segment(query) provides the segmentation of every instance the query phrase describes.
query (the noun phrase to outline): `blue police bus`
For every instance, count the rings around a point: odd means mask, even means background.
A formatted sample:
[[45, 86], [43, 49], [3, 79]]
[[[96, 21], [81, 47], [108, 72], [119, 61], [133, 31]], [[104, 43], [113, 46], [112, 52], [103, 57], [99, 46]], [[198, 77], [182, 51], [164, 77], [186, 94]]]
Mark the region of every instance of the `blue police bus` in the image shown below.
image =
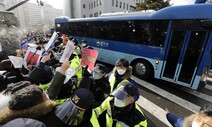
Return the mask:
[[70, 19], [67, 17], [60, 17], [55, 19], [55, 31], [72, 36], [80, 41], [82, 40], [86, 40], [90, 46], [99, 51], [98, 60], [104, 62], [114, 65], [117, 59], [124, 58], [128, 60], [133, 68], [133, 74], [143, 79], [147, 79], [151, 77], [164, 80], [180, 85], [188, 87], [193, 89], [197, 89], [204, 86], [204, 77], [211, 66], [212, 27], [212, 4], [193, 4], [195, 5], [172, 6], [150, 13], [145, 14], [139, 13], [131, 15], [125, 15], [107, 16], [90, 18]]

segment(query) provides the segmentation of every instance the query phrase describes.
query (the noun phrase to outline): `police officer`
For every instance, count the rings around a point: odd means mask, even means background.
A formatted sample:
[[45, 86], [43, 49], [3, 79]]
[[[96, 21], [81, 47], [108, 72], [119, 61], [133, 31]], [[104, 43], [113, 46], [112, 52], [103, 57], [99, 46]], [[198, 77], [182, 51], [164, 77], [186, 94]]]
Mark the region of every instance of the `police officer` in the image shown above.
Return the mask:
[[89, 46], [86, 40], [82, 40], [82, 47], [84, 48], [93, 49], [93, 47]]
[[129, 82], [125, 83], [121, 83], [121, 86], [113, 91], [111, 94], [111, 96], [106, 99], [100, 106], [95, 109], [94, 110], [97, 116], [101, 115], [105, 110], [106, 112], [106, 127], [138, 127], [142, 126], [143, 127], [147, 127], [147, 121], [142, 111], [139, 107], [135, 102], [136, 101], [137, 101], [139, 97], [139, 93], [137, 87]]
[[77, 40], [76, 39], [72, 39], [73, 44], [74, 43], [75, 48], [74, 52], [75, 51], [77, 55], [81, 58], [81, 47], [79, 45]]
[[[104, 77], [106, 73], [107, 68], [106, 67], [105, 65], [97, 63], [95, 66], [91, 77], [86, 77], [84, 74], [84, 77], [82, 81], [81, 82], [80, 87], [87, 88], [94, 94], [94, 101], [95, 99], [93, 106], [93, 108], [95, 108], [99, 106], [100, 106], [100, 105], [106, 98], [110, 93], [110, 85], [108, 80]], [[85, 84], [87, 85], [90, 81], [90, 85], [89, 86], [85, 86]], [[85, 69], [86, 71], [86, 68]]]
[[127, 60], [123, 59], [121, 59], [117, 60], [117, 61], [114, 68], [112, 72], [106, 75], [106, 76], [109, 80], [111, 89], [111, 93], [115, 88], [119, 87], [121, 82], [130, 82], [134, 84], [135, 82], [131, 79], [132, 73], [132, 68], [133, 67], [129, 66], [129, 62]]
[[76, 90], [75, 90], [69, 101], [67, 101], [60, 105], [56, 107], [56, 110], [45, 117], [47, 117], [48, 118], [47, 121], [44, 117], [44, 120], [40, 119], [47, 127], [99, 127], [99, 124], [94, 112], [91, 109], [93, 101], [93, 93], [88, 90], [84, 88], [80, 88]]

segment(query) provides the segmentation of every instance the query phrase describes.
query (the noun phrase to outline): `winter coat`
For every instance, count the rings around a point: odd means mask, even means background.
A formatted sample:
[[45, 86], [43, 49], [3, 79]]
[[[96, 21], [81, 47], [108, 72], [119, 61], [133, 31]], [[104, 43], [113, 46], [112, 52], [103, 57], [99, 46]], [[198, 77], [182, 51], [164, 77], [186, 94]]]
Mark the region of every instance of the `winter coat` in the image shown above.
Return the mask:
[[12, 120], [2, 126], [3, 127], [47, 127], [41, 122], [33, 119], [25, 118], [19, 118]]
[[194, 119], [198, 114], [194, 114], [189, 116], [185, 118], [182, 118], [178, 117], [171, 113], [167, 113], [166, 115], [167, 119], [173, 127], [191, 127], [192, 125], [192, 123]]
[[53, 74], [52, 70], [51, 70], [50, 66], [46, 65], [45, 64], [45, 63], [40, 62], [38, 66], [36, 67], [30, 72], [29, 77], [31, 81], [40, 84], [38, 83], [44, 84], [48, 83], [52, 80]]
[[51, 111], [55, 105], [55, 102], [50, 100], [48, 100], [42, 103], [32, 107], [28, 109], [15, 111], [16, 110], [11, 110], [8, 106], [4, 108], [3, 107], [0, 111], [0, 124], [4, 124], [14, 119], [19, 118], [39, 118], [41, 116], [45, 115]]

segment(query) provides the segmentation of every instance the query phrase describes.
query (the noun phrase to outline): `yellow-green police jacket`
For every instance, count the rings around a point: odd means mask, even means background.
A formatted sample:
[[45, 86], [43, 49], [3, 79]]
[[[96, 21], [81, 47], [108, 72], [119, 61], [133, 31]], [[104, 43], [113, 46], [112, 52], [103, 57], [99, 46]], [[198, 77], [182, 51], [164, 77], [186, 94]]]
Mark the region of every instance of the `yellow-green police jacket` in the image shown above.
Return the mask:
[[77, 89], [78, 88], [80, 83], [80, 79], [82, 78], [82, 67], [80, 65], [81, 60], [75, 51], [72, 53], [76, 55], [70, 62], [70, 66], [76, 71], [76, 75], [78, 79], [78, 82], [76, 87], [74, 84], [73, 89]]
[[[114, 101], [114, 97], [108, 97], [100, 106], [94, 109], [95, 113], [96, 113], [97, 117], [105, 111], [106, 111], [106, 127], [112, 127], [112, 126], [115, 121], [115, 127], [147, 127], [147, 121], [142, 111], [136, 103], [133, 106], [130, 110], [129, 113], [119, 115], [123, 118], [125, 117], [127, 119], [122, 119], [122, 121], [117, 120], [112, 118], [112, 113], [111, 106], [113, 105]], [[129, 120], [132, 119], [131, 121]]]

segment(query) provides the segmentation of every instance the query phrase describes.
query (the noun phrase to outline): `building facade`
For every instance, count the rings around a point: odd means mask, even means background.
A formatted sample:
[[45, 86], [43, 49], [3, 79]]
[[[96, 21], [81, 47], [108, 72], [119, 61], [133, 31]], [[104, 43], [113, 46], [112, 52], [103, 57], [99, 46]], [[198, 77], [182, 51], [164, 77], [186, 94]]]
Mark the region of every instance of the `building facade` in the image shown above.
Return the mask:
[[123, 12], [130, 12], [135, 11], [136, 5], [136, 3], [141, 3], [145, 0], [64, 0], [64, 15], [69, 17], [72, 18], [80, 18], [93, 17], [97, 17], [101, 15], [102, 13], [106, 13]]
[[5, 10], [5, 5], [3, 0], [0, 0], [0, 10]]
[[[64, 15], [62, 9], [58, 9], [54, 8], [50, 5], [46, 3], [44, 3], [44, 6], [41, 6], [36, 3], [35, 3], [28, 2], [20, 6], [13, 10], [12, 11], [18, 19], [20, 23], [21, 28], [32, 31], [39, 27], [39, 26], [49, 24], [53, 24], [55, 16], [56, 17]], [[6, 6], [6, 8], [8, 8], [22, 1], [23, 0], [5, 0]]]

